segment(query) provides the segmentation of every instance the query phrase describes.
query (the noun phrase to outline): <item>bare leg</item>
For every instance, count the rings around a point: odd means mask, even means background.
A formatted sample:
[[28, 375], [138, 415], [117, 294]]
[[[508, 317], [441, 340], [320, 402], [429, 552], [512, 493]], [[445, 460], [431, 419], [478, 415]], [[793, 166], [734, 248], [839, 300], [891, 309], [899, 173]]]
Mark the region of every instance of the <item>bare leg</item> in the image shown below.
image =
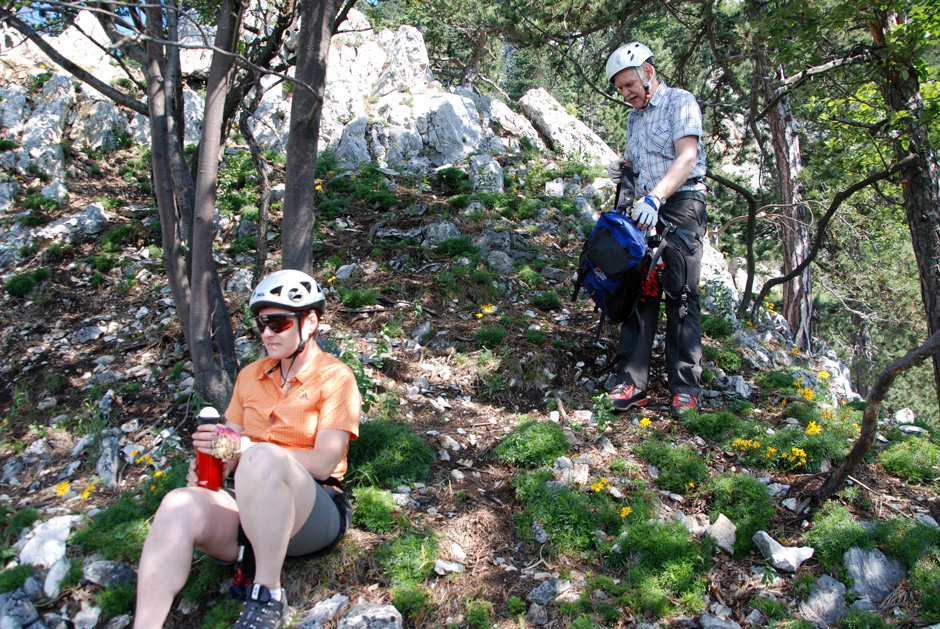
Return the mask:
[[316, 497], [315, 482], [309, 472], [282, 448], [269, 444], [256, 444], [241, 459], [235, 474], [236, 495], [242, 528], [251, 542], [256, 562], [255, 582], [272, 589], [280, 588], [280, 575], [289, 540], [302, 526], [312, 511]]
[[175, 596], [185, 585], [191, 566], [194, 546], [213, 556], [225, 560], [237, 559], [237, 544], [238, 514], [235, 501], [228, 493], [192, 487], [173, 490], [164, 498], [155, 516], [143, 548], [138, 573], [137, 598], [134, 625], [135, 629], [159, 628], [163, 626]]

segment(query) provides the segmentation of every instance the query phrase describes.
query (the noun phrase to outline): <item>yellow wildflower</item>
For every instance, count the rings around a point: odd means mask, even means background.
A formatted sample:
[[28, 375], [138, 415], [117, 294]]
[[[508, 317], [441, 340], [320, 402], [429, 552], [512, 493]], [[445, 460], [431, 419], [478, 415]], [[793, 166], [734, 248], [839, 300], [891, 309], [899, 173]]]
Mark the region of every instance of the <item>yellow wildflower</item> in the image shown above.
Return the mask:
[[91, 484], [82, 492], [81, 497], [83, 500], [87, 500], [95, 488], [95, 484]]
[[625, 518], [630, 515], [633, 511], [631, 507], [627, 506], [621, 510], [620, 515], [621, 518]]
[[651, 425], [651, 421], [648, 417], [643, 417], [639, 422], [639, 426], [645, 428], [650, 426]]
[[811, 421], [807, 427], [804, 433], [811, 435], [819, 434], [821, 430], [820, 426], [814, 421]]
[[61, 497], [65, 495], [69, 491], [70, 487], [70, 481], [64, 481], [55, 487], [57, 496]]
[[830, 374], [827, 371], [823, 370], [818, 373], [817, 376], [820, 379], [825, 380], [829, 378], [830, 378]]

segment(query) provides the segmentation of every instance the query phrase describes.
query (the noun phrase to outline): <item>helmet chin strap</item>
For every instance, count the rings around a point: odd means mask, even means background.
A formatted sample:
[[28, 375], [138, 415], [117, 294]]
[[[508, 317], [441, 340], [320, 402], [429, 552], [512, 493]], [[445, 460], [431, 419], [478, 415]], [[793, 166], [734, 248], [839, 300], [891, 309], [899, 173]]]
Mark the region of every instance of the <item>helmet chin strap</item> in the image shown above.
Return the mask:
[[297, 313], [298, 331], [300, 338], [300, 342], [295, 351], [291, 354], [288, 369], [285, 371], [282, 367], [282, 360], [278, 360], [276, 365], [265, 374], [269, 375], [276, 370], [280, 371], [282, 387], [288, 383], [287, 375], [290, 371], [298, 355], [304, 351], [306, 343], [309, 339], [303, 339], [302, 326], [303, 316], [301, 313]]

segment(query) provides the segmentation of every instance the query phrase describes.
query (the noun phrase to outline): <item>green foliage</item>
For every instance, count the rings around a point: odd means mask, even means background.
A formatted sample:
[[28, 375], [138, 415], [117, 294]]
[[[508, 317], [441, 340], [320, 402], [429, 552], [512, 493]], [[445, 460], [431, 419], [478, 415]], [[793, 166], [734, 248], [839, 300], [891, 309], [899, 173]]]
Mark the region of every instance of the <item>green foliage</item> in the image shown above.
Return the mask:
[[29, 92], [35, 94], [41, 91], [46, 83], [52, 78], [53, 74], [51, 71], [43, 71], [29, 77], [26, 87]]
[[398, 203], [397, 197], [390, 191], [382, 189], [375, 189], [377, 190], [372, 190], [365, 194], [364, 199], [366, 202], [374, 206], [378, 211], [386, 211], [390, 209]]
[[738, 422], [738, 417], [729, 411], [722, 411], [715, 413], [701, 413], [697, 411], [683, 413], [680, 419], [681, 423], [691, 431], [696, 434], [709, 439], [718, 439], [727, 433]]
[[856, 546], [867, 548], [872, 545], [871, 540], [860, 523], [856, 521], [845, 506], [837, 502], [829, 501], [824, 505], [822, 510], [814, 519], [813, 526], [804, 536], [805, 543], [816, 550], [815, 556], [828, 570], [842, 561], [843, 554], [849, 549]]
[[569, 445], [563, 431], [559, 425], [553, 422], [540, 422], [533, 420], [526, 420], [516, 426], [510, 434], [506, 436], [494, 450], [497, 458], [500, 462], [518, 467], [526, 467], [531, 468], [551, 464], [557, 457], [562, 456], [568, 451]]
[[793, 377], [788, 373], [777, 371], [759, 373], [755, 378], [755, 382], [761, 389], [772, 389], [784, 393], [795, 393], [796, 390], [793, 381]]
[[526, 604], [522, 599], [514, 595], [507, 600], [507, 612], [512, 616], [517, 617], [526, 613]]
[[545, 340], [545, 335], [541, 330], [535, 329], [530, 329], [525, 330], [525, 336], [528, 341], [536, 345], [542, 345]]
[[257, 251], [257, 236], [251, 235], [253, 236], [237, 236], [232, 239], [232, 244], [226, 248], [226, 253], [231, 256]]
[[439, 254], [453, 258], [476, 255], [479, 251], [479, 248], [472, 244], [470, 236], [461, 236], [442, 241], [435, 247], [435, 251]]
[[525, 539], [531, 538], [532, 522], [539, 522], [544, 528], [555, 549], [562, 553], [582, 551], [596, 547], [599, 541], [595, 534], [597, 530], [610, 530], [619, 523], [617, 508], [607, 492], [584, 492], [576, 488], [549, 484], [553, 477], [550, 470], [542, 469], [518, 475], [513, 482], [519, 500], [524, 509], [517, 519], [517, 533]]
[[518, 272], [519, 279], [530, 288], [537, 288], [542, 282], [542, 275], [528, 266], [523, 266]]
[[374, 305], [378, 304], [378, 294], [375, 290], [366, 288], [360, 289], [347, 289], [341, 287], [337, 289], [342, 304], [348, 308], [361, 308], [365, 306]]
[[940, 447], [932, 443], [929, 439], [917, 436], [913, 436], [900, 443], [894, 444], [879, 454], [879, 461], [886, 470], [911, 482], [919, 483], [937, 477], [937, 469], [940, 465]]
[[109, 273], [114, 268], [117, 266], [118, 262], [117, 256], [109, 252], [98, 256], [92, 255], [87, 258], [86, 262], [91, 269], [100, 273], [105, 274]]
[[838, 623], [839, 629], [889, 629], [890, 626], [876, 614], [870, 611], [857, 609], [850, 609]]
[[705, 314], [701, 318], [701, 329], [703, 333], [714, 339], [725, 339], [733, 332], [733, 323], [725, 317]]
[[936, 550], [930, 554], [922, 557], [914, 564], [909, 576], [909, 582], [915, 594], [917, 605], [923, 620], [928, 623], [940, 623], [940, 551]]
[[32, 272], [13, 276], [5, 285], [5, 290], [13, 297], [21, 298], [26, 296], [34, 289], [37, 284], [47, 280], [51, 277], [51, 271], [47, 268], [42, 267]]
[[353, 524], [374, 533], [386, 533], [392, 530], [395, 523], [395, 513], [397, 506], [390, 491], [369, 486], [360, 486], [353, 490], [355, 507], [353, 519]]
[[708, 472], [705, 463], [699, 455], [688, 446], [679, 446], [675, 447], [660, 440], [649, 440], [635, 447], [636, 453], [647, 458], [660, 469], [660, 474], [656, 481], [659, 486], [671, 492], [687, 494], [692, 493], [696, 487], [700, 487], [708, 478]]
[[344, 198], [338, 198], [329, 200], [321, 201], [318, 206], [318, 213], [321, 218], [329, 220], [342, 216], [346, 212], [348, 205], [348, 201]]
[[86, 528], [77, 530], [72, 534], [70, 543], [80, 547], [84, 555], [99, 553], [103, 559], [124, 561], [139, 559], [140, 552], [148, 530], [148, 519], [152, 514], [143, 511], [138, 501], [125, 492], [117, 501], [97, 515]]
[[493, 616], [493, 604], [482, 599], [473, 599], [466, 602], [464, 617], [464, 621], [468, 629], [489, 629], [492, 625], [491, 620]]
[[230, 629], [236, 622], [244, 606], [244, 602], [236, 599], [230, 599], [218, 604], [214, 604], [209, 607], [203, 620], [201, 627], [203, 629]]
[[362, 483], [369, 483], [390, 488], [403, 484], [427, 480], [430, 466], [434, 459], [434, 452], [408, 428], [396, 422], [378, 419], [360, 424], [360, 437], [351, 444], [348, 456], [349, 472], [347, 476], [355, 482]]
[[766, 597], [768, 598], [755, 598], [751, 600], [749, 604], [752, 608], [761, 612], [770, 620], [776, 620], [786, 616], [788, 612], [787, 606], [785, 602], [775, 598]]
[[101, 239], [101, 247], [104, 252], [114, 253], [120, 251], [125, 243], [131, 241], [132, 237], [136, 239], [137, 229], [135, 226], [125, 224], [107, 230]]
[[136, 586], [132, 583], [120, 583], [107, 588], [100, 589], [95, 592], [94, 598], [97, 604], [102, 609], [102, 618], [106, 620], [125, 614], [133, 612], [136, 599]]
[[33, 567], [27, 564], [23, 564], [0, 572], [0, 594], [12, 591], [20, 588], [33, 573]]
[[735, 549], [736, 553], [745, 553], [753, 547], [752, 536], [760, 530], [766, 530], [774, 512], [768, 489], [753, 476], [736, 473], [726, 473], [712, 479], [709, 483], [709, 488], [714, 496], [710, 512], [714, 520], [722, 512], [737, 526]]
[[[26, 210], [30, 210], [36, 212], [48, 212], [56, 210], [58, 207], [58, 202], [54, 199], [47, 198], [43, 197], [41, 193], [33, 193], [24, 201], [23, 205]], [[44, 222], [39, 224], [44, 224], [45, 220]]]
[[468, 173], [454, 167], [447, 167], [437, 171], [436, 175], [439, 180], [442, 193], [446, 195], [461, 194], [470, 194], [472, 190]]
[[727, 372], [734, 373], [741, 372], [742, 356], [740, 352], [734, 349], [726, 347], [722, 347], [717, 349], [707, 345], [703, 345], [703, 357], [707, 360], [712, 362]]
[[413, 584], [406, 584], [393, 588], [392, 593], [392, 602], [396, 609], [406, 618], [413, 619], [427, 613], [430, 609], [430, 596], [427, 589]]
[[891, 518], [878, 522], [873, 535], [875, 543], [888, 555], [901, 561], [909, 568], [913, 567], [920, 559], [931, 552], [936, 553], [940, 552], [940, 530], [925, 525], [907, 518]]
[[530, 304], [537, 308], [544, 310], [556, 310], [561, 309], [562, 304], [560, 299], [556, 293], [549, 291], [535, 293], [530, 299]]
[[13, 140], [7, 139], [0, 139], [0, 152], [10, 151], [19, 148], [19, 144]]
[[502, 343], [507, 334], [507, 330], [501, 326], [483, 326], [475, 333], [475, 342], [482, 347], [490, 349], [497, 347]]
[[438, 551], [438, 542], [435, 536], [428, 531], [410, 530], [380, 547], [376, 552], [376, 559], [383, 569], [387, 581], [394, 586], [418, 585], [430, 576]]

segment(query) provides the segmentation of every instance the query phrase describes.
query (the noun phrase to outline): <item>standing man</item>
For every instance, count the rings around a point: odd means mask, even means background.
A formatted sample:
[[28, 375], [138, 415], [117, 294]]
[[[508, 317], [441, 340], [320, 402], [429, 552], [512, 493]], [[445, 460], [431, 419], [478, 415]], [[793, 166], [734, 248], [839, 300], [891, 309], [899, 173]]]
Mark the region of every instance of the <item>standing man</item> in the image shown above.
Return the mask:
[[664, 295], [667, 320], [665, 352], [672, 416], [677, 418], [680, 412], [698, 407], [701, 388], [701, 322], [698, 289], [706, 223], [704, 176], [706, 172], [701, 111], [695, 97], [688, 91], [670, 87], [658, 80], [651, 49], [635, 41], [617, 49], [606, 62], [606, 76], [633, 109], [629, 114], [624, 159], [612, 161], [608, 168], [612, 180], [618, 182], [623, 164], [634, 174], [636, 203], [631, 215], [640, 230], [655, 228], [665, 241], [661, 261], [666, 265], [658, 270], [658, 285], [645, 294], [633, 316], [623, 324], [618, 349], [617, 383], [610, 395], [616, 411], [646, 405], [652, 347], [658, 320], [660, 304]]

